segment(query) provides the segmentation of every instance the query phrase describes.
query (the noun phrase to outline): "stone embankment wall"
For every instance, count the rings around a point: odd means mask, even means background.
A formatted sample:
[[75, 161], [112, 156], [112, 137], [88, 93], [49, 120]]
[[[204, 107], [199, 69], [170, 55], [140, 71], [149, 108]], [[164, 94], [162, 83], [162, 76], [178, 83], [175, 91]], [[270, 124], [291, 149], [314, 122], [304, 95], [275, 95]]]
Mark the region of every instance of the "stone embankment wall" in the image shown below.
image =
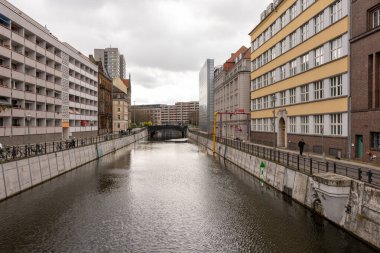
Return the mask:
[[3, 200], [44, 182], [83, 165], [131, 144], [147, 137], [147, 132], [146, 130], [139, 133], [122, 138], [67, 150], [50, 154], [33, 157], [11, 162], [0, 164], [0, 200]]
[[[380, 190], [368, 184], [346, 177], [329, 173], [322, 173], [311, 175], [304, 174], [285, 167], [276, 163], [262, 159], [217, 142], [216, 147], [217, 158], [222, 162], [230, 161], [249, 173], [262, 180], [269, 185], [289, 196], [299, 203], [311, 209], [335, 224], [379, 249], [380, 249]], [[207, 152], [212, 154], [212, 141], [208, 139], [189, 132], [188, 137], [199, 145], [204, 147]], [[263, 161], [266, 166], [262, 174], [260, 170], [260, 166]]]

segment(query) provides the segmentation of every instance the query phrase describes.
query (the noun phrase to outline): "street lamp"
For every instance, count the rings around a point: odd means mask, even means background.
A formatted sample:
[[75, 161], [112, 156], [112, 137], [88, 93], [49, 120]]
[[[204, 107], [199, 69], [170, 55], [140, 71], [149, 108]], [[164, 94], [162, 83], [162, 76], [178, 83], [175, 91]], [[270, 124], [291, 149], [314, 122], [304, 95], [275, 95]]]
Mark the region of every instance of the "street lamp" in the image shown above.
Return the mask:
[[31, 117], [33, 117], [29, 114], [27, 114], [26, 117], [27, 122], [28, 126], [28, 134], [29, 144], [30, 142], [30, 125]]
[[134, 118], [133, 122], [134, 120], [134, 125], [136, 125], [135, 116], [136, 108], [136, 104], [135, 106], [136, 101], [134, 101]]
[[275, 119], [276, 103], [276, 95], [274, 94], [272, 95], [273, 111], [273, 123], [272, 121], [273, 127], [273, 149], [276, 150], [277, 142], [276, 144], [277, 140], [276, 131], [275, 126], [276, 128]]

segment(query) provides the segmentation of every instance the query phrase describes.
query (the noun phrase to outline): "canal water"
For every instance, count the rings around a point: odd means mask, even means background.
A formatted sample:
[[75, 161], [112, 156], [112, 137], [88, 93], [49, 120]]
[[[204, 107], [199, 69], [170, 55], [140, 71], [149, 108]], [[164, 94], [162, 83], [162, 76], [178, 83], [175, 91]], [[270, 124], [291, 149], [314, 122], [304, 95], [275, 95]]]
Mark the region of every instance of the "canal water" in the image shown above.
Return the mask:
[[231, 165], [225, 167], [214, 161], [195, 145], [187, 143], [153, 143], [146, 142], [137, 144], [133, 147], [124, 149], [0, 203], [0, 252], [266, 252], [374, 252], [371, 248], [295, 203], [269, 187], [263, 185], [250, 175]]

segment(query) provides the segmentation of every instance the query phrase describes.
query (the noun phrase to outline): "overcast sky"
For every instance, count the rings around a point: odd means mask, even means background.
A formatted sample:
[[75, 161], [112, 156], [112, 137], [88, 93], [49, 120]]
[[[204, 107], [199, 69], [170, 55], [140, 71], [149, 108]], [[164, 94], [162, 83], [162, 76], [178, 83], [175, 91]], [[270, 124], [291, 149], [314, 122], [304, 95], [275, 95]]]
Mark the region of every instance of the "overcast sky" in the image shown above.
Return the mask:
[[249, 47], [250, 41], [248, 34], [258, 22], [260, 14], [271, 1], [267, 0], [8, 0], [14, 5], [43, 25], [47, 26], [50, 31], [62, 41], [67, 42], [86, 55], [93, 54], [93, 48], [117, 47], [126, 58], [127, 70], [132, 76], [132, 100], [139, 104], [146, 104], [159, 103], [172, 104], [177, 101], [198, 100], [198, 75], [201, 67], [207, 58], [214, 58], [216, 65], [221, 65], [228, 59], [230, 54], [238, 49], [243, 45]]

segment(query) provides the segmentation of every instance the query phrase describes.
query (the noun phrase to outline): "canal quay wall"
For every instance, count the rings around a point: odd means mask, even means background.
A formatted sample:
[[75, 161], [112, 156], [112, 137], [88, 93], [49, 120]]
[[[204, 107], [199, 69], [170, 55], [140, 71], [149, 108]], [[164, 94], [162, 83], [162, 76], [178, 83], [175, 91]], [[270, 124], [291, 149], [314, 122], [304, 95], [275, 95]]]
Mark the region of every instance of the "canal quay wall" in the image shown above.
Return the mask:
[[95, 144], [79, 147], [45, 155], [37, 156], [16, 161], [0, 164], [0, 201], [6, 199], [35, 186], [86, 164], [97, 159], [136, 142], [147, 137], [147, 130], [121, 138], [102, 142]]
[[[216, 143], [216, 159], [218, 159], [223, 163], [228, 161], [236, 165], [281, 192], [287, 195], [299, 203], [310, 209], [334, 223], [350, 233], [372, 245], [376, 248], [380, 250], [380, 190], [366, 183], [343, 176], [338, 175], [331, 173], [319, 173], [311, 175], [305, 174], [276, 163], [257, 157], [221, 143]], [[212, 154], [212, 141], [207, 138], [188, 132], [188, 138], [206, 150], [208, 154]], [[261, 170], [260, 166], [264, 162], [265, 168]]]

